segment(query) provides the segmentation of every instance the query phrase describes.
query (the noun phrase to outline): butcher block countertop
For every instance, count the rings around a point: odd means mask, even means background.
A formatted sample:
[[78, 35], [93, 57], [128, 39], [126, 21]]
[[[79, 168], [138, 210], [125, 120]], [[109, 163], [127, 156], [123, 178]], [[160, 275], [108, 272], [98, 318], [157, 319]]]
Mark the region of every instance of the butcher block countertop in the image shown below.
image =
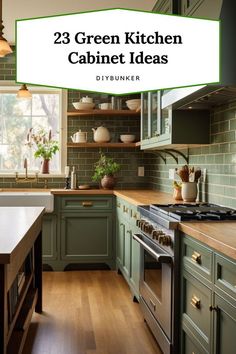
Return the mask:
[[20, 253], [22, 249], [26, 250], [31, 243], [32, 245], [32, 240], [38, 236], [38, 231], [41, 227], [41, 218], [44, 213], [44, 207], [0, 207], [0, 226], [1, 230], [0, 235], [0, 264], [9, 264], [12, 260], [15, 255]]

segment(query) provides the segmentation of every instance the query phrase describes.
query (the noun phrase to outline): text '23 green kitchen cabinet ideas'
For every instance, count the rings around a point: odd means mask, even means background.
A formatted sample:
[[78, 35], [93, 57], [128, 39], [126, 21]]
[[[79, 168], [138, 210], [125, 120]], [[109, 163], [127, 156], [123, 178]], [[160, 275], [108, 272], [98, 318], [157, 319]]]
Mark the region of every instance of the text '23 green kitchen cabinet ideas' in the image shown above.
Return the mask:
[[113, 230], [114, 225], [113, 218], [113, 196], [103, 196], [87, 195], [83, 196], [70, 195], [66, 196], [55, 196], [55, 209], [53, 214], [48, 214], [44, 220], [43, 225], [43, 260], [44, 264], [48, 265], [54, 270], [63, 270], [71, 266], [77, 266], [84, 263], [93, 265], [98, 264], [103, 264], [113, 269], [115, 266], [115, 242], [113, 238], [115, 234]]
[[181, 234], [183, 238], [182, 242], [183, 258], [182, 289], [182, 347], [181, 354], [197, 353], [202, 354], [235, 354], [236, 344], [236, 262], [229, 259], [215, 252], [201, 243], [197, 242], [187, 235]]

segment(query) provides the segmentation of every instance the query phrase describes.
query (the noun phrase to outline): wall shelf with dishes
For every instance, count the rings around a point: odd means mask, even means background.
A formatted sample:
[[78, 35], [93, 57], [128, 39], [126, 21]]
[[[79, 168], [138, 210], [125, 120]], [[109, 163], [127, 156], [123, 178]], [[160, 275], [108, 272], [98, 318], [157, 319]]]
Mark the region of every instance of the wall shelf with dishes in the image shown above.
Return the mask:
[[71, 142], [73, 143], [67, 143], [67, 147], [72, 148], [84, 148], [82, 147], [91, 148], [97, 147], [102, 148], [102, 147], [115, 148], [135, 148], [140, 146], [140, 142], [132, 143], [121, 143], [123, 142], [111, 143], [107, 142], [107, 143], [86, 142], [82, 143], [75, 143]]
[[90, 117], [97, 116], [105, 115], [122, 116], [128, 115], [140, 117], [140, 111], [132, 110], [110, 110], [112, 109], [107, 110], [95, 109], [93, 110], [81, 110], [71, 111], [67, 112], [67, 115], [70, 116], [92, 116]]

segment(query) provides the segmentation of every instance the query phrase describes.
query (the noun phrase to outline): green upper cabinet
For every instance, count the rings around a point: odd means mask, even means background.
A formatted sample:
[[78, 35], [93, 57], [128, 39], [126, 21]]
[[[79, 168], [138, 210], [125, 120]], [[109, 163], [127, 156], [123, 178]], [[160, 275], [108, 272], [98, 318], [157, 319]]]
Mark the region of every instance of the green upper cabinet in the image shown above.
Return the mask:
[[172, 110], [170, 106], [168, 107], [162, 108], [162, 98], [163, 92], [161, 91], [145, 93], [141, 94], [141, 149], [168, 148], [177, 148], [181, 145], [204, 144], [208, 144], [210, 140], [210, 118], [209, 111], [203, 110], [193, 110], [189, 109], [183, 110]]
[[224, 0], [182, 0], [181, 3], [181, 14], [185, 16], [189, 16], [196, 17], [214, 19], [219, 19], [221, 9], [223, 1]]
[[153, 11], [154, 12], [156, 12], [166, 14], [174, 14], [178, 13], [178, 1], [176, 0], [158, 0], [154, 6]]

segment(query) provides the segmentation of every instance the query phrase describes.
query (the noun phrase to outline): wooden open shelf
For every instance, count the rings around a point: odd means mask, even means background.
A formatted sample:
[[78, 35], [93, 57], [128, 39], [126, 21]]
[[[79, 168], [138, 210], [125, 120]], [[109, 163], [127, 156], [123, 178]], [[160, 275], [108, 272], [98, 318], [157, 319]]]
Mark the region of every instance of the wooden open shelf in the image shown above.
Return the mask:
[[136, 110], [104, 110], [97, 109], [93, 110], [83, 110], [71, 111], [67, 112], [67, 115], [70, 116], [94, 116], [99, 115], [97, 116], [104, 115], [123, 116], [131, 115], [139, 117], [140, 115], [140, 111], [137, 112]]
[[72, 148], [84, 148], [82, 147], [90, 148], [99, 147], [118, 148], [134, 148], [138, 146], [140, 146], [140, 142], [134, 143], [101, 143], [91, 142], [93, 143], [88, 142], [86, 143], [67, 143], [67, 147]]

